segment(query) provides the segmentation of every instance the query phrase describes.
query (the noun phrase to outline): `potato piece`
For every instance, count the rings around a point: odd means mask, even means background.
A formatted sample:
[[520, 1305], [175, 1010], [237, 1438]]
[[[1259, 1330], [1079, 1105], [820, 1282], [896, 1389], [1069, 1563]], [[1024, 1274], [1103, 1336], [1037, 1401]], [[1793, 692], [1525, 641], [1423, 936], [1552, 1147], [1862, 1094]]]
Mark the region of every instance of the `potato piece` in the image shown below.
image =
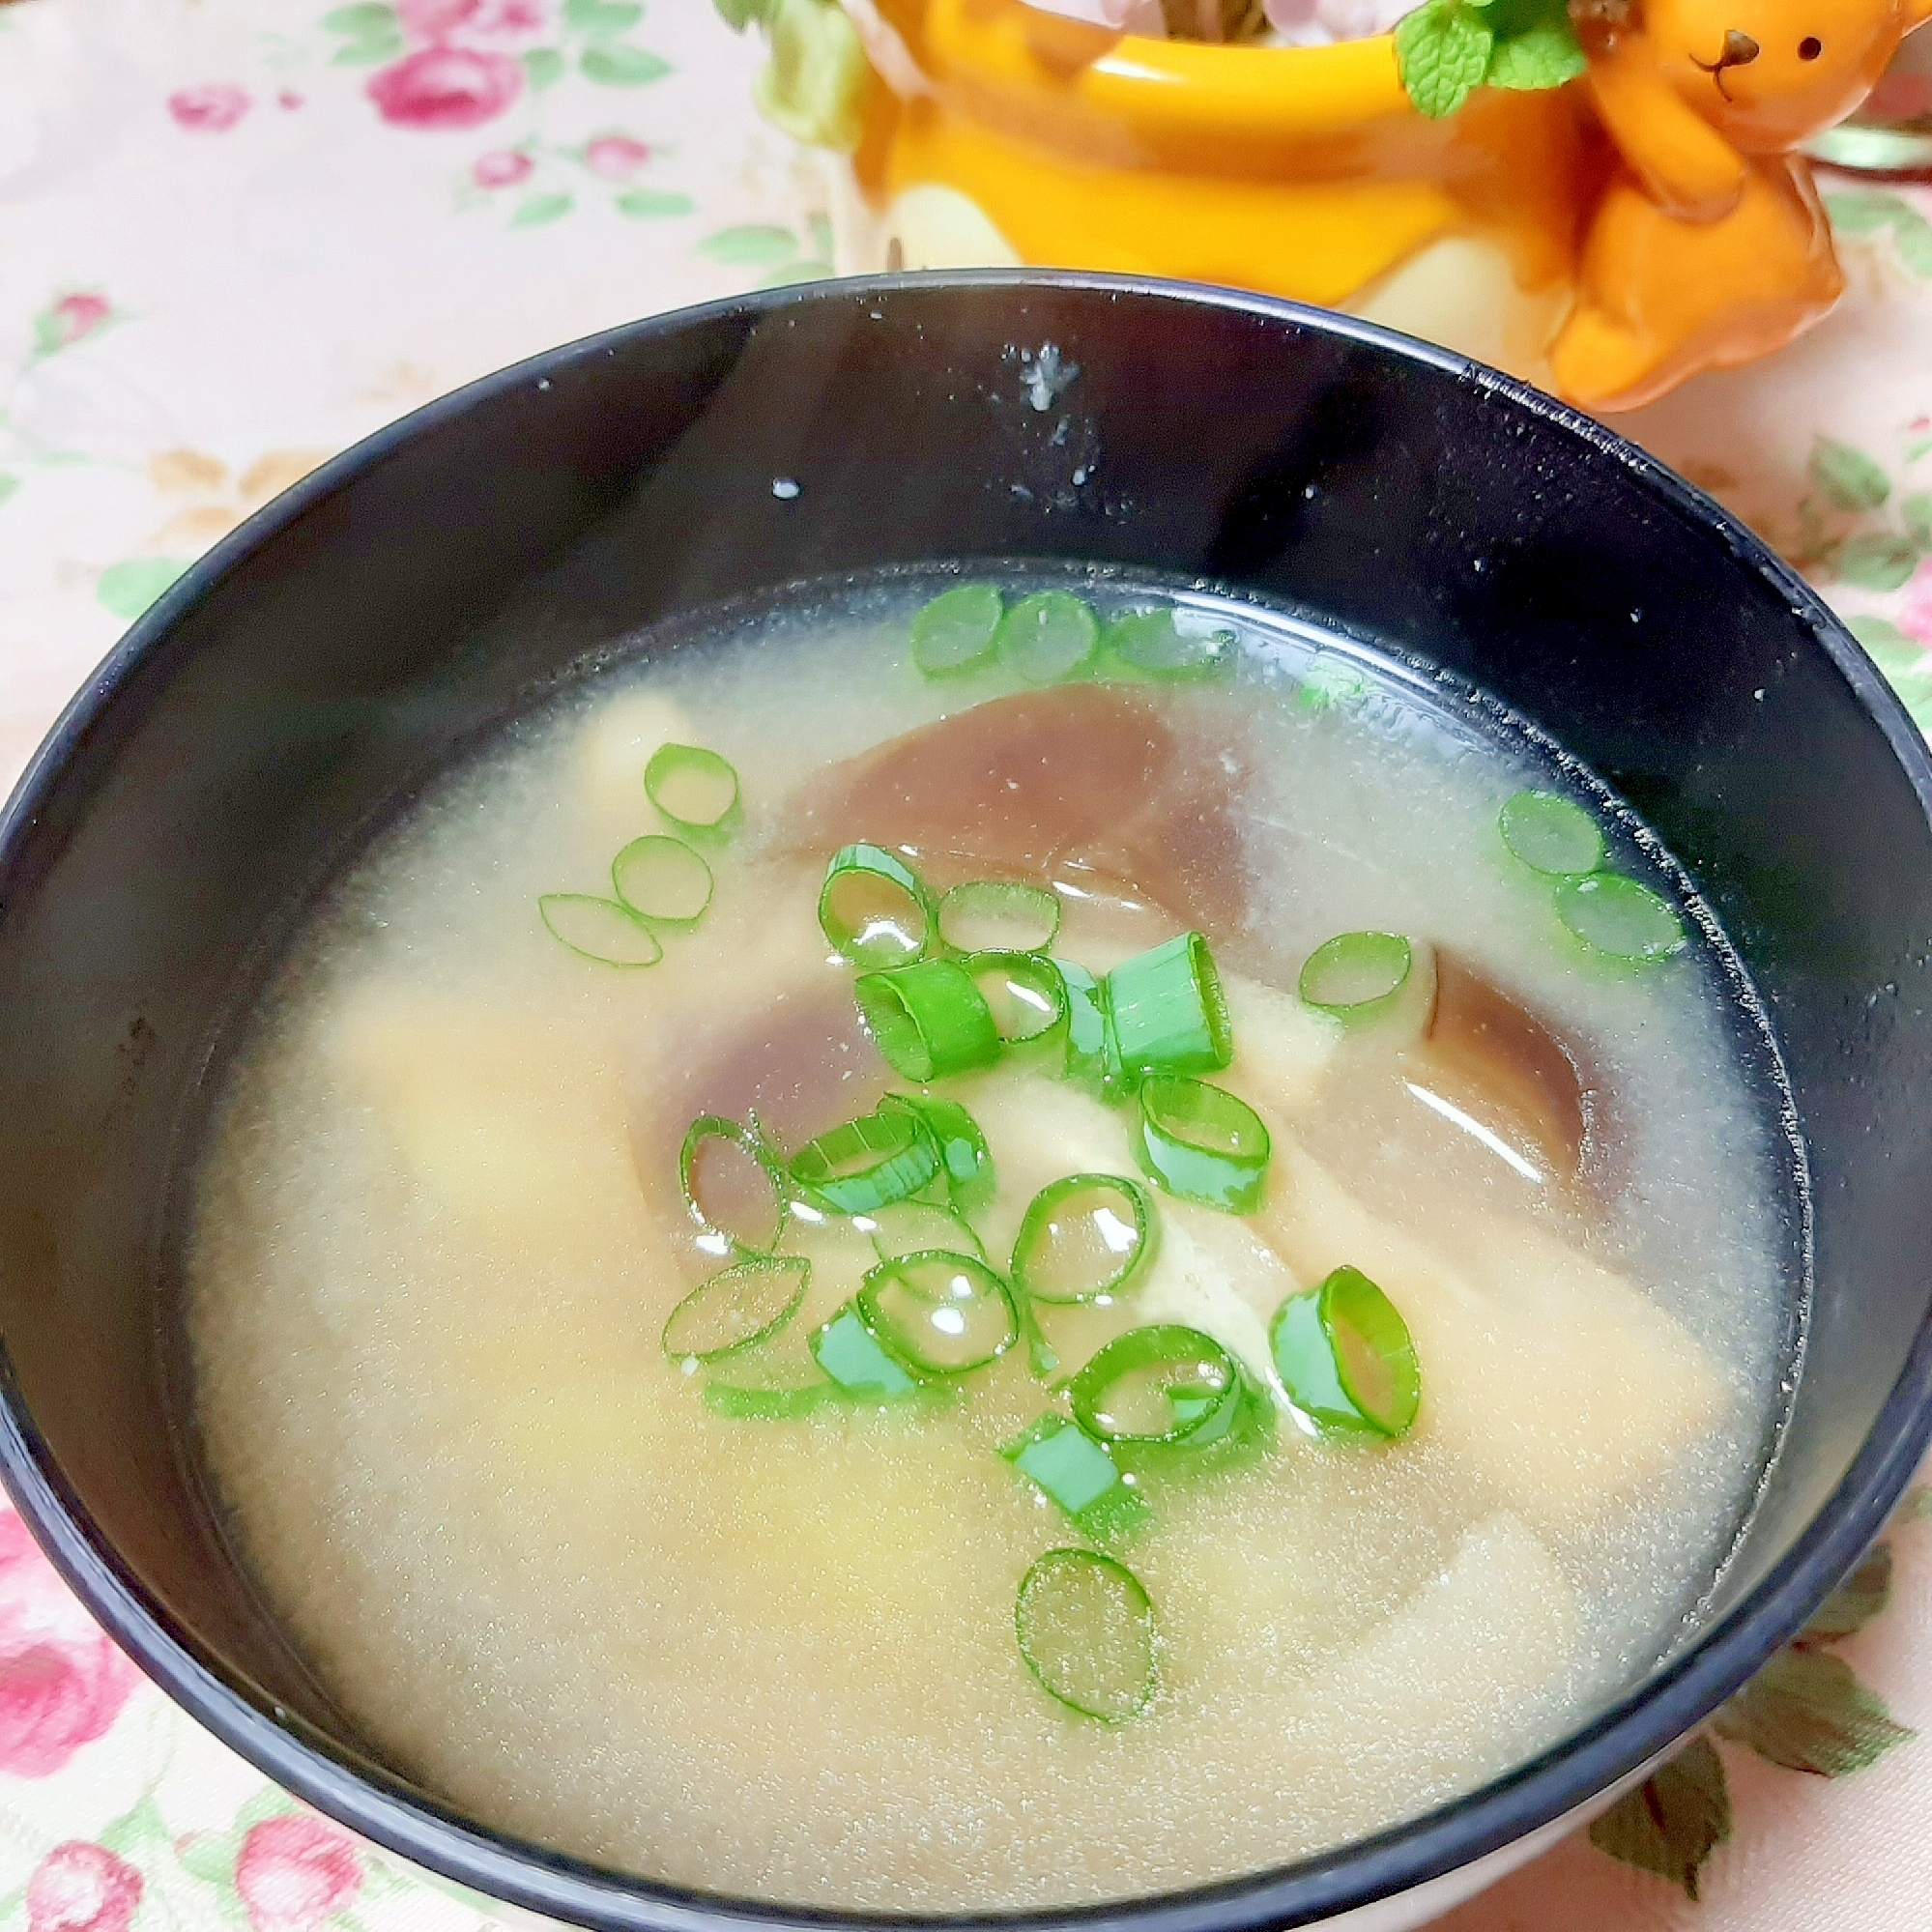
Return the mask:
[[1220, 1342], [1284, 1409], [1288, 1405], [1273, 1365], [1267, 1324], [1282, 1303], [1304, 1286], [1282, 1259], [1242, 1219], [1161, 1197], [1155, 1204], [1160, 1225], [1154, 1257], [1132, 1300], [1136, 1319], [1142, 1323], [1176, 1322], [1196, 1328]]
[[1536, 1227], [1498, 1217], [1460, 1229], [1455, 1263], [1373, 1216], [1284, 1130], [1275, 1137], [1273, 1174], [1258, 1225], [1294, 1272], [1313, 1283], [1344, 1262], [1369, 1273], [1401, 1311], [1415, 1340], [1424, 1378], [1420, 1429], [1434, 1433], [1527, 1519], [1546, 1529], [1574, 1523], [1603, 1503], [1658, 1480], [1717, 1418], [1727, 1399], [1709, 1357], [1681, 1326], [1628, 1281]]
[[1247, 977], [1223, 971], [1222, 978], [1235, 1044], [1234, 1063], [1226, 1070], [1205, 1076], [1265, 1112], [1292, 1117], [1316, 1105], [1345, 1044], [1341, 1024], [1307, 1007], [1296, 995]]

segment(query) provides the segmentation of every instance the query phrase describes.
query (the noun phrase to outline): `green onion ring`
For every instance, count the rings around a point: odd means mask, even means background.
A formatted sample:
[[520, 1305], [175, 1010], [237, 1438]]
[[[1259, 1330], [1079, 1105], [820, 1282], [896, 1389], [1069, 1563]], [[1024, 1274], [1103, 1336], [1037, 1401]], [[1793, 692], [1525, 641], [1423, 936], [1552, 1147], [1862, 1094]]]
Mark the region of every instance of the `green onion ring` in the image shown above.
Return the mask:
[[1054, 1181], [1042, 1190], [1027, 1207], [1013, 1250], [1011, 1275], [1018, 1289], [1034, 1301], [1053, 1305], [1107, 1303], [1126, 1290], [1150, 1257], [1152, 1225], [1151, 1204], [1143, 1187], [1122, 1176], [1085, 1172]]
[[[1122, 664], [1149, 678], [1174, 679], [1209, 677], [1233, 666], [1238, 640], [1234, 632], [1224, 627], [1209, 631], [1182, 630], [1183, 614], [1172, 607], [1128, 613], [1110, 621], [1103, 638], [1107, 650]], [[1192, 613], [1187, 620], [1198, 621]]]
[[714, 885], [712, 872], [702, 856], [678, 840], [661, 834], [649, 834], [628, 843], [612, 862], [612, 882], [618, 900], [653, 925], [687, 927], [694, 925], [710, 904]]
[[740, 1261], [709, 1278], [676, 1305], [666, 1322], [660, 1341], [665, 1354], [674, 1361], [692, 1359], [705, 1363], [730, 1356], [766, 1339], [791, 1319], [802, 1304], [810, 1275], [810, 1263], [802, 1257], [756, 1255]]
[[1381, 932], [1353, 932], [1336, 936], [1319, 946], [1304, 961], [1297, 987], [1304, 1004], [1349, 1022], [1370, 1018], [1386, 1011], [1408, 981], [1413, 964], [1413, 951], [1406, 937]]
[[1104, 1345], [1072, 1378], [1067, 1392], [1075, 1419], [1086, 1433], [1106, 1444], [1205, 1446], [1226, 1436], [1237, 1419], [1246, 1392], [1240, 1372], [1226, 1348], [1202, 1332], [1181, 1324], [1162, 1323], [1131, 1329]]
[[925, 954], [936, 925], [934, 898], [919, 876], [898, 855], [882, 848], [863, 843], [848, 846], [836, 853], [828, 865], [819, 903], [819, 920], [827, 939], [843, 960], [865, 969], [907, 966]]
[[1252, 1213], [1258, 1205], [1271, 1152], [1269, 1131], [1252, 1108], [1225, 1089], [1186, 1077], [1165, 1076], [1147, 1080], [1139, 1090], [1135, 1138], [1136, 1156], [1156, 1183], [1174, 1196], [1239, 1213]]
[[[1069, 1018], [1065, 985], [1055, 964], [1029, 952], [985, 951], [966, 956], [958, 963], [986, 999], [1003, 1047], [1029, 1047], [1054, 1039]], [[995, 983], [992, 998], [985, 992], [988, 981]]]
[[992, 1064], [998, 1058], [1001, 1040], [986, 998], [963, 965], [949, 960], [929, 960], [908, 967], [861, 973], [854, 982], [854, 995], [860, 1013], [881, 1054], [901, 1078], [923, 1083]]
[[790, 1178], [811, 1202], [824, 1210], [845, 1215], [865, 1214], [878, 1207], [913, 1197], [940, 1171], [939, 1152], [919, 1115], [905, 1110], [885, 1110], [843, 1124], [801, 1147], [787, 1164]]
[[701, 747], [667, 742], [654, 752], [644, 769], [644, 789], [651, 804], [672, 823], [686, 831], [716, 833], [725, 829], [739, 801], [739, 779], [734, 767], [716, 752]]
[[[694, 1120], [683, 1138], [678, 1162], [680, 1189], [689, 1216], [709, 1233], [734, 1249], [765, 1254], [775, 1246], [783, 1231], [784, 1208], [791, 1193], [777, 1158], [756, 1129], [721, 1116], [704, 1115]], [[700, 1201], [695, 1166], [706, 1140], [719, 1140], [734, 1146], [750, 1159], [771, 1189], [770, 1228], [762, 1238], [750, 1238], [735, 1230]]]
[[1227, 1067], [1233, 1051], [1229, 1017], [1218, 971], [1203, 936], [1190, 932], [1118, 965], [1107, 976], [1107, 1003], [1121, 1066], [1129, 1076], [1202, 1073]]
[[825, 1375], [847, 1394], [891, 1400], [916, 1393], [919, 1385], [900, 1362], [884, 1349], [851, 1303], [848, 1303], [816, 1332], [811, 1341], [811, 1352]]
[[719, 1416], [732, 1420], [793, 1420], [806, 1417], [828, 1402], [840, 1399], [842, 1391], [835, 1384], [822, 1378], [794, 1387], [749, 1388], [728, 1383], [710, 1382], [703, 1392], [706, 1406]]
[[939, 1154], [950, 1198], [958, 1207], [968, 1210], [984, 1204], [995, 1185], [991, 1150], [981, 1128], [966, 1107], [938, 1096], [888, 1094], [879, 1102], [879, 1111], [900, 1109], [916, 1113], [932, 1137]]
[[662, 945], [650, 928], [634, 910], [617, 901], [585, 894], [560, 893], [539, 896], [537, 904], [542, 923], [556, 939], [582, 958], [613, 966], [635, 968], [656, 965], [663, 956]]
[[966, 582], [941, 592], [923, 607], [913, 619], [910, 631], [910, 651], [914, 664], [926, 678], [935, 678], [964, 674], [985, 663], [994, 651], [1003, 610], [1003, 598], [995, 585]]
[[967, 954], [991, 950], [1036, 954], [1046, 953], [1057, 934], [1062, 915], [1059, 896], [1043, 886], [1018, 881], [981, 879], [958, 883], [945, 892], [938, 902], [937, 930], [942, 942], [956, 952]]
[[1346, 1265], [1336, 1268], [1317, 1288], [1287, 1298], [1269, 1326], [1274, 1361], [1289, 1399], [1326, 1431], [1366, 1432], [1392, 1439], [1404, 1435], [1415, 1422], [1421, 1399], [1420, 1373], [1412, 1339], [1402, 1317], [1380, 1287], [1359, 1270]]
[[1679, 914], [1660, 896], [1638, 882], [1616, 874], [1601, 872], [1559, 883], [1554, 897], [1557, 915], [1572, 934], [1595, 951], [1622, 960], [1642, 963], [1660, 961], [1684, 950], [1688, 938]]
[[1020, 1586], [1016, 1602], [1016, 1636], [1023, 1659], [1047, 1693], [1080, 1714], [1114, 1724], [1137, 1717], [1150, 1706], [1159, 1685], [1157, 1626], [1150, 1599], [1138, 1578], [1115, 1559], [1083, 1548], [1058, 1548], [1045, 1553], [1030, 1567]]
[[1526, 789], [1514, 793], [1501, 808], [1498, 826], [1505, 846], [1515, 858], [1535, 872], [1552, 878], [1581, 877], [1595, 872], [1601, 865], [1606, 845], [1599, 822], [1574, 800], [1549, 792]]
[[857, 1220], [861, 1230], [867, 1234], [881, 1262], [916, 1253], [938, 1251], [967, 1254], [982, 1260], [986, 1258], [983, 1242], [958, 1209], [921, 1198], [884, 1204]]
[[1107, 1003], [1105, 984], [1077, 963], [1059, 959], [1050, 961], [1061, 979], [1067, 1004], [1068, 1018], [1064, 1073], [1068, 1079], [1100, 1092], [1105, 1097], [1115, 1097], [1123, 1082], [1121, 1064]]
[[956, 1375], [983, 1367], [1004, 1354], [1019, 1335], [1017, 1312], [1007, 1284], [980, 1258], [957, 1252], [924, 1251], [883, 1261], [865, 1274], [854, 1302], [861, 1317], [880, 1344], [913, 1374]]
[[1110, 1449], [1096, 1442], [1067, 1417], [1050, 1409], [1014, 1440], [1000, 1447], [998, 1454], [1073, 1520], [1085, 1536], [1103, 1541], [1128, 1536], [1145, 1526], [1152, 1513], [1133, 1473], [1120, 1471]]
[[1088, 665], [1097, 653], [1100, 637], [1099, 618], [1084, 600], [1064, 591], [1049, 591], [1025, 596], [1005, 613], [998, 627], [997, 640], [1000, 654], [1024, 679], [1036, 684], [1050, 684], [1067, 678]]

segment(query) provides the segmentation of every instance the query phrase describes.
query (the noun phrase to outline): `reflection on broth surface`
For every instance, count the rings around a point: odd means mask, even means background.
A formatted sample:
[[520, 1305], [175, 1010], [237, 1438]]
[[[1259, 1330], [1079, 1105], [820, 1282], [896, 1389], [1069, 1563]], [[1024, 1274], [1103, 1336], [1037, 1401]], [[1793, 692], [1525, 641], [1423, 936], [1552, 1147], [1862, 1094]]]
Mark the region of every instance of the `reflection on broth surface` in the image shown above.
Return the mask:
[[[1621, 886], [1591, 906], [1597, 950], [1566, 929], [1562, 882], [1506, 849], [1497, 816], [1526, 787], [1572, 796], [1603, 824], [1612, 869], [1672, 897], [1622, 822], [1522, 734], [1444, 687], [1332, 666], [1302, 628], [1245, 607], [1105, 581], [1078, 586], [1118, 628], [1073, 682], [1024, 689], [1001, 662], [929, 680], [907, 651], [911, 618], [945, 580], [852, 591], [733, 620], [692, 647], [598, 674], [435, 787], [332, 890], [260, 1000], [195, 1173], [189, 1314], [204, 1451], [245, 1557], [332, 1691], [394, 1763], [484, 1823], [613, 1865], [715, 1890], [829, 1906], [961, 1911], [1112, 1898], [1279, 1864], [1464, 1792], [1563, 1735], [1678, 1639], [1721, 1563], [1763, 1468], [1788, 1329], [1789, 1230], [1721, 961], [1642, 893], [1628, 960], [1600, 950]], [[538, 898], [610, 899], [613, 853], [676, 834], [710, 872], [710, 901], [689, 925]], [[666, 820], [642, 778], [666, 744], [722, 753], [742, 783], [715, 828]], [[654, 848], [629, 861], [634, 885], [703, 905], [701, 869]], [[837, 949], [921, 952], [882, 995]], [[940, 929], [973, 946], [1052, 931], [1045, 952], [948, 954]], [[599, 931], [663, 958], [645, 967], [598, 964]]]

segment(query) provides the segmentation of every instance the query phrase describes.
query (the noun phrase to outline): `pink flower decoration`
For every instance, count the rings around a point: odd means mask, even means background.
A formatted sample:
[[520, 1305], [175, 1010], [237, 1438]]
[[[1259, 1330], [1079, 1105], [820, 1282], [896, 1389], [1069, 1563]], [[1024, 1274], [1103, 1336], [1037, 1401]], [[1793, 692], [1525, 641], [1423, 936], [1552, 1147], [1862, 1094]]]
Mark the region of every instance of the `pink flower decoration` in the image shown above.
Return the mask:
[[0, 1512], [0, 1772], [25, 1777], [44, 1777], [62, 1771], [82, 1746], [103, 1736], [116, 1720], [140, 1678], [134, 1666], [95, 1625], [49, 1566], [16, 1514]]
[[1932, 650], [1932, 558], [1921, 562], [1906, 587], [1898, 617], [1899, 628]]
[[544, 14], [538, 0], [487, 0], [471, 23], [473, 31], [508, 35], [533, 33], [544, 26]]
[[236, 1884], [255, 1932], [308, 1932], [354, 1900], [363, 1880], [354, 1845], [341, 1832], [309, 1814], [291, 1814], [274, 1817], [254, 1826], [245, 1835], [237, 1861]]
[[461, 25], [476, 13], [481, 0], [399, 0], [397, 12], [405, 33], [418, 38], [440, 39]]
[[139, 1872], [101, 1845], [70, 1840], [53, 1848], [31, 1876], [26, 1892], [27, 1932], [128, 1932], [144, 1888]]
[[304, 103], [304, 97], [297, 91], [284, 89], [277, 96], [278, 104], [285, 110], [300, 109]]
[[507, 55], [439, 45], [421, 49], [371, 77], [366, 89], [385, 120], [397, 125], [431, 130], [469, 129], [498, 116], [517, 98], [524, 80], [520, 63]]
[[241, 87], [228, 83], [213, 83], [177, 91], [168, 98], [168, 106], [173, 117], [184, 130], [203, 131], [224, 131], [234, 127], [247, 112], [251, 104], [249, 97]]
[[528, 178], [533, 171], [533, 163], [528, 155], [510, 150], [498, 150], [479, 157], [472, 166], [473, 179], [479, 187], [493, 189], [514, 186]]
[[585, 152], [586, 162], [591, 171], [604, 178], [620, 179], [629, 175], [649, 158], [649, 151], [645, 144], [625, 136], [608, 135], [590, 141]]
[[60, 347], [70, 346], [91, 333], [108, 320], [112, 313], [111, 304], [105, 297], [95, 293], [72, 293], [53, 303], [50, 312]]

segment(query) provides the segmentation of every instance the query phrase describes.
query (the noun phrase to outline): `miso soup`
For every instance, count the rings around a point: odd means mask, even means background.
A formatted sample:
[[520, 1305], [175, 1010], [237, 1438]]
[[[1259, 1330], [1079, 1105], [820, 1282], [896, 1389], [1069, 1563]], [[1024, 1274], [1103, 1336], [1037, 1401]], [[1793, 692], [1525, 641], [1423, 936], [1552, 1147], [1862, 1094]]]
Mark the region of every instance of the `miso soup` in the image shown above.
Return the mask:
[[938, 1912], [1062, 1905], [1168, 1889], [1283, 1863], [1438, 1805], [1557, 1742], [1693, 1631], [1773, 1452], [1802, 1312], [1801, 1155], [1781, 1135], [1776, 1069], [1740, 972], [1668, 860], [1611, 793], [1482, 697], [1238, 599], [1092, 573], [1011, 570], [849, 583], [643, 638], [530, 711], [409, 805], [311, 907], [236, 1041], [193, 1173], [185, 1261], [201, 1446], [237, 1547], [329, 1692], [394, 1767], [490, 1827], [624, 1870], [729, 1894], [817, 1906]]

